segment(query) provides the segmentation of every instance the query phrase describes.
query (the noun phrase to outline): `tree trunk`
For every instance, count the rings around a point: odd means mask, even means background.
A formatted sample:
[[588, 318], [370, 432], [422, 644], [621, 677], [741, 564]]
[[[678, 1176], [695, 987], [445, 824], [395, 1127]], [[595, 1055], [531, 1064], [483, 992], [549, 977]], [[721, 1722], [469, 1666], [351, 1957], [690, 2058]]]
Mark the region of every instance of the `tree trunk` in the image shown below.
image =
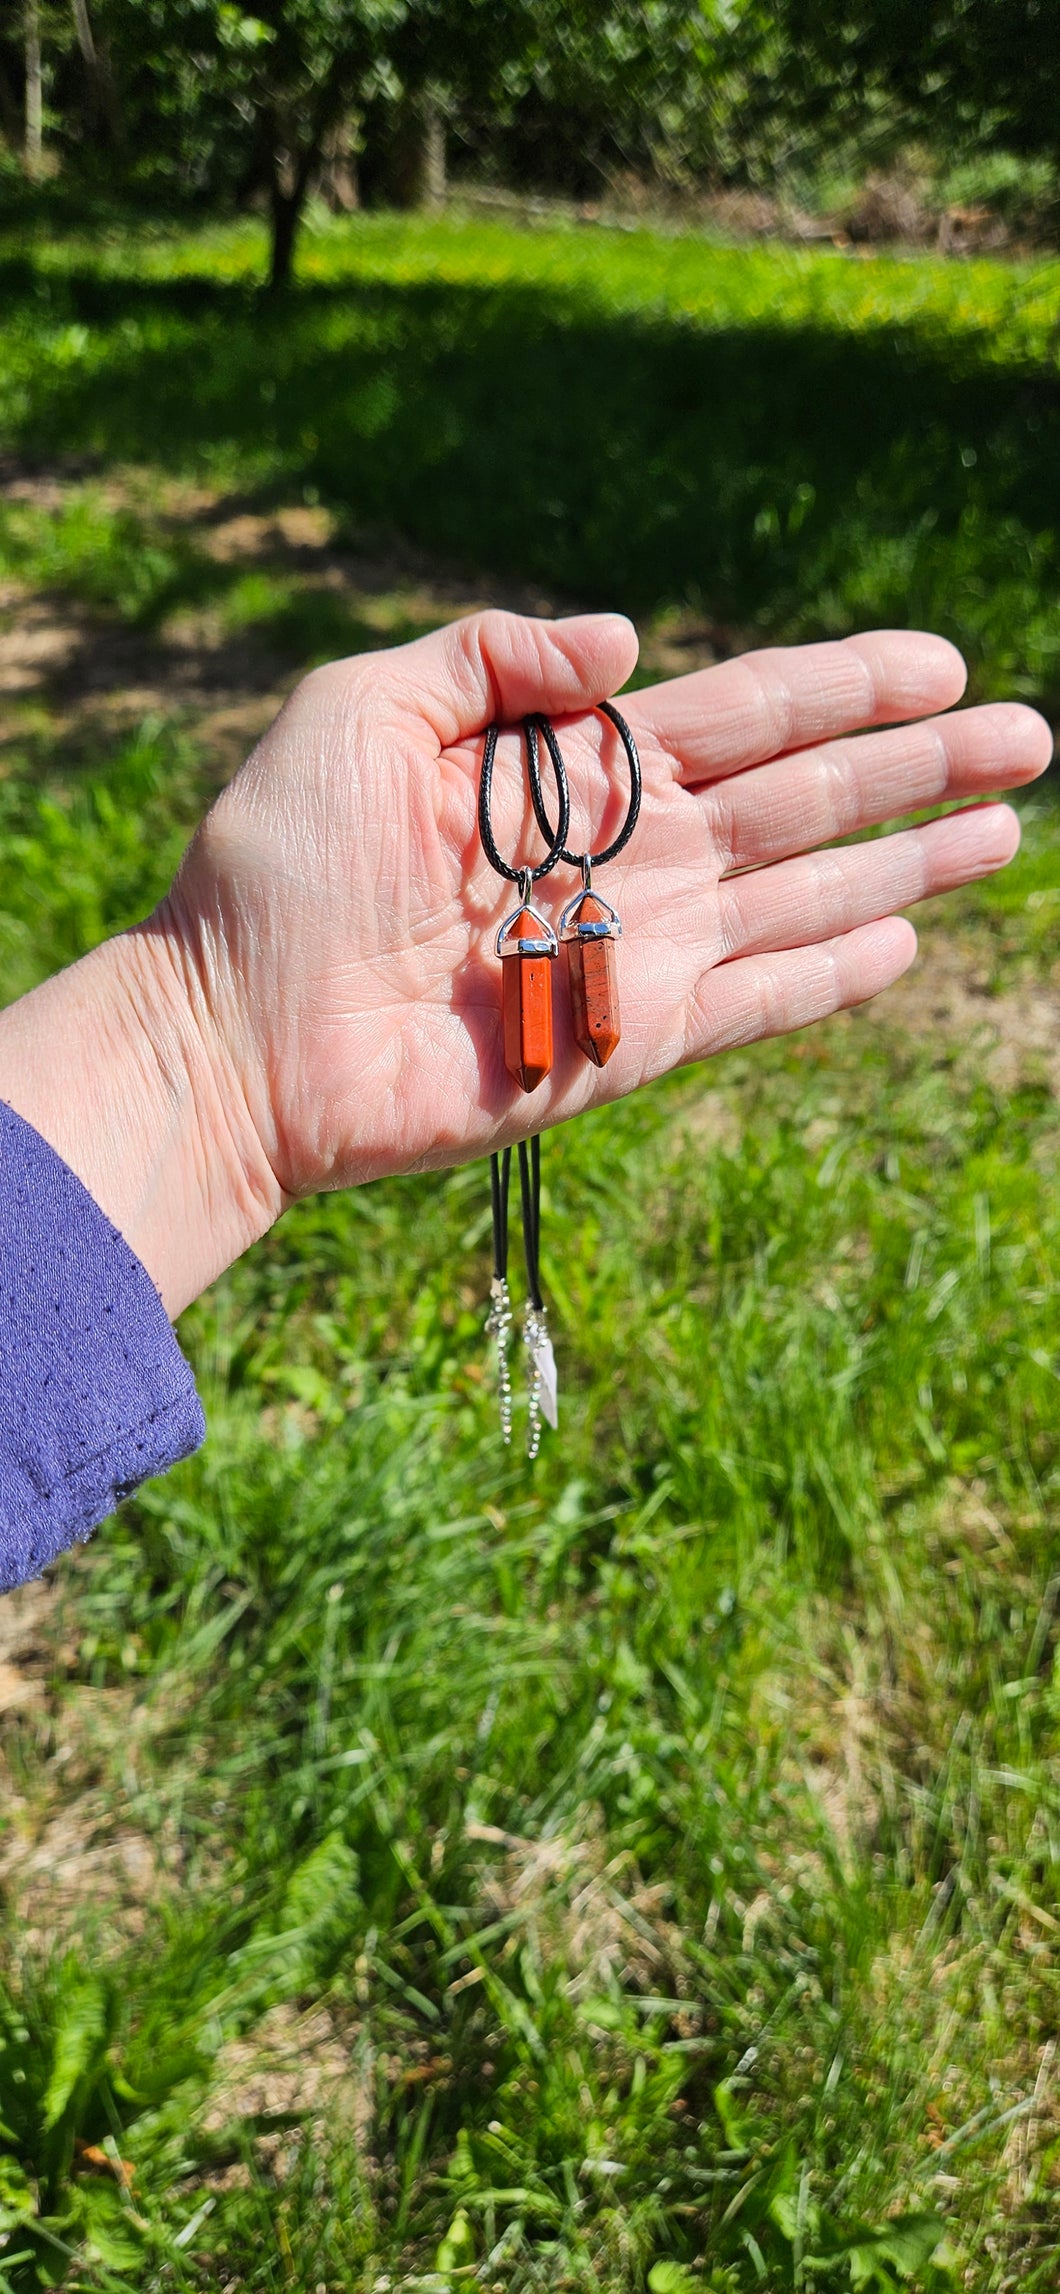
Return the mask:
[[285, 192], [274, 174], [270, 185], [271, 243], [269, 290], [273, 294], [289, 285], [292, 276], [294, 247], [304, 199], [304, 185], [296, 185], [292, 191]]
[[399, 209], [440, 208], [446, 203], [446, 133], [444, 113], [434, 93], [404, 97], [395, 108], [388, 151], [379, 172], [383, 197]]
[[309, 187], [318, 165], [325, 140], [348, 100], [349, 71], [344, 59], [339, 58], [320, 92], [306, 138], [299, 151], [297, 130], [303, 122], [273, 110], [263, 111], [260, 118], [261, 140], [268, 157], [268, 179], [272, 233], [269, 284], [270, 294], [283, 290], [291, 281], [295, 241]]
[[0, 131], [13, 154], [17, 155], [21, 150], [23, 121], [15, 90], [9, 81], [2, 64], [0, 64]]
[[445, 207], [447, 194], [446, 131], [444, 113], [436, 97], [432, 94], [424, 99], [422, 111], [422, 144], [420, 204], [430, 210], [440, 210]]
[[25, 0], [24, 15], [25, 82], [24, 164], [25, 172], [32, 181], [38, 179], [42, 171], [43, 149], [43, 78], [38, 0]]
[[78, 44], [84, 64], [88, 91], [89, 124], [93, 132], [102, 127], [107, 141], [116, 148], [122, 141], [121, 120], [109, 54], [105, 43], [97, 45], [94, 34], [87, 0], [72, 0], [72, 11]]
[[357, 161], [357, 140], [354, 121], [347, 117], [338, 119], [323, 140], [317, 189], [333, 214], [348, 214], [355, 212], [361, 204]]

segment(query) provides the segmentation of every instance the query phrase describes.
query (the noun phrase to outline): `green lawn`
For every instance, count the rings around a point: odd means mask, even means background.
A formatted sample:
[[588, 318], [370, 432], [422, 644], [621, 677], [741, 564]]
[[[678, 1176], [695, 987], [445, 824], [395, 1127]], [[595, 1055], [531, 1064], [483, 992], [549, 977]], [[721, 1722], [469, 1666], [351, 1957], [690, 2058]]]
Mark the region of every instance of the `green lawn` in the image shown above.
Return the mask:
[[[1025, 804], [1025, 851], [1008, 877], [927, 921], [922, 974], [883, 1009], [719, 1062], [556, 1134], [546, 1145], [546, 1268], [561, 1361], [563, 1424], [532, 1470], [500, 1448], [482, 1330], [490, 1221], [481, 1168], [301, 1206], [183, 1321], [212, 1430], [202, 1455], [128, 1505], [15, 1629], [28, 1695], [5, 1715], [0, 2102], [0, 2288], [578, 2289], [659, 2294], [1054, 2288], [1060, 2265], [1060, 2108], [1053, 2083], [1060, 2000], [1060, 1694], [1053, 1656], [1060, 1569], [1057, 1301], [1060, 825], [1047, 790]], [[960, 638], [980, 692], [1060, 687], [1058, 273], [715, 248], [689, 241], [377, 220], [313, 233], [283, 307], [255, 300], [256, 230], [8, 243], [0, 269], [0, 422], [16, 473], [59, 474], [56, 505], [24, 488], [2, 514], [3, 616], [69, 609], [103, 642], [159, 639], [196, 613], [279, 667], [423, 625], [413, 581], [375, 607], [291, 569], [233, 567], [171, 511], [176, 480], [235, 504], [324, 502], [359, 547], [398, 534], [479, 578], [625, 605], [657, 631], [673, 609], [699, 614], [721, 642], [917, 618]], [[8, 995], [149, 906], [217, 769], [207, 737], [177, 708], [113, 742], [46, 681], [13, 697], [0, 761], [0, 981]]]

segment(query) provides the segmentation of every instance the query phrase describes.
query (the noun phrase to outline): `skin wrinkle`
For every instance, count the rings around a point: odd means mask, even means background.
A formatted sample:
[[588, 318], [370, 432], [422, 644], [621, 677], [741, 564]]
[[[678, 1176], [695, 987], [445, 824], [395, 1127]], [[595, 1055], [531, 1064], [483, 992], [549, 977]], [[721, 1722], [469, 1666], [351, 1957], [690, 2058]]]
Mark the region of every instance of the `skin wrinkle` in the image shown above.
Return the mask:
[[[475, 687], [485, 684], [488, 721], [492, 722], [500, 712], [500, 692], [490, 656], [489, 640], [492, 627], [490, 619], [485, 615], [466, 624], [466, 635], [462, 648], [465, 661], [472, 674], [471, 682]], [[454, 706], [454, 719], [459, 722], [459, 708]]]
[[[768, 1037], [778, 1032], [786, 1004], [781, 980], [774, 966], [765, 963], [754, 976], [752, 984], [755, 1003], [754, 1030], [756, 1038]], [[816, 1009], [816, 998], [812, 996], [807, 982], [806, 999], [811, 1008]]]
[[807, 825], [806, 843], [813, 843], [832, 835], [850, 833], [856, 824], [859, 793], [858, 781], [845, 767], [845, 760], [832, 749], [826, 748], [817, 752], [822, 768], [815, 793], [818, 809], [818, 817], [813, 830]]
[[[266, 1152], [253, 1114], [239, 1060], [224, 1057], [225, 1047], [220, 1040], [202, 1065], [210, 1086], [213, 1119], [229, 1137], [235, 1156], [234, 1168], [242, 1181], [236, 1206], [256, 1233], [260, 1212], [267, 1212], [270, 1225], [289, 1199]], [[203, 936], [178, 933], [158, 936], [203, 1038], [208, 1039], [213, 1003], [209, 990], [209, 968]], [[177, 1088], [173, 1076], [180, 1076], [185, 1087], [194, 1065], [183, 1046], [176, 1014], [169, 1038], [170, 1063], [163, 1063], [157, 1018], [144, 1025], [145, 1013], [141, 1012], [142, 1037], [172, 1092]], [[203, 1157], [207, 1186], [219, 1184], [226, 1158], [210, 1154]], [[204, 1125], [199, 1095], [191, 1090], [193, 1116], [205, 1144], [212, 1126]], [[140, 927], [127, 936], [141, 945], [148, 927]], [[245, 1128], [233, 1118], [237, 1110], [246, 1118]]]
[[[824, 851], [811, 856], [809, 864], [811, 899], [827, 911], [828, 904], [835, 900], [843, 901], [849, 896], [850, 870], [845, 853]], [[888, 901], [888, 908], [894, 904]]]
[[[865, 1001], [907, 969], [916, 951], [916, 935], [903, 918], [889, 917], [816, 944], [812, 970], [806, 966], [805, 953], [797, 950], [772, 951], [767, 965], [761, 957], [737, 958], [731, 964], [701, 973], [689, 1002], [693, 1041], [685, 1053], [686, 1064], [723, 1049], [773, 1034], [798, 1030], [853, 1003]], [[821, 992], [822, 974], [828, 982], [826, 993]]]
[[766, 695], [767, 706], [770, 712], [770, 728], [768, 736], [768, 748], [774, 754], [782, 753], [789, 745], [792, 737], [796, 711], [795, 702], [790, 680], [784, 676], [781, 665], [784, 656], [773, 653], [769, 656], [769, 689]]
[[[931, 856], [933, 844], [945, 848], [943, 839], [932, 840], [922, 831], [914, 831], [912, 840], [907, 844], [903, 838], [903, 849], [891, 858], [899, 871], [904, 860], [908, 863], [909, 881], [899, 894], [892, 893], [886, 904], [890, 907], [904, 906], [908, 902], [916, 902], [926, 897], [931, 887]], [[850, 872], [849, 866], [845, 872], [849, 899]]]
[[864, 724], [871, 724], [879, 717], [880, 697], [877, 667], [870, 652], [855, 641], [850, 646], [850, 659], [861, 674], [852, 681], [852, 689], [846, 700], [851, 713]]
[[[790, 856], [806, 846], [944, 799], [971, 794], [995, 772], [997, 703], [939, 719], [935, 727], [906, 727], [865, 734], [800, 751], [786, 770], [788, 760], [772, 760], [757, 772], [714, 784], [705, 797], [711, 830], [723, 850], [723, 874]], [[831, 810], [822, 801], [822, 781], [836, 792]]]
[[728, 897], [720, 906], [721, 946], [720, 960], [724, 962], [744, 949], [744, 945], [750, 936], [745, 922], [743, 884], [747, 879], [734, 879], [728, 890]]
[[[852, 927], [867, 892], [876, 902], [879, 917], [981, 874], [1011, 858], [1019, 843], [1019, 824], [1010, 807], [1000, 805], [975, 808], [880, 840], [864, 854], [850, 849], [807, 855], [733, 878], [721, 887], [721, 926], [725, 960], [779, 945], [805, 943], [824, 922], [838, 929]], [[769, 913], [771, 933], [784, 933], [784, 940], [763, 936], [762, 917]], [[984, 826], [996, 832], [985, 842]]]
[[[760, 662], [794, 655], [801, 678], [811, 669], [819, 703], [811, 715], [802, 685], [784, 754], [795, 755], [849, 729], [853, 721], [868, 726], [899, 722], [930, 710], [947, 709], [960, 699], [967, 678], [960, 657], [945, 639], [918, 637], [914, 645], [903, 633], [882, 632], [871, 638], [853, 638], [793, 649], [775, 649], [717, 665], [708, 675], [716, 681], [709, 737], [711, 751], [704, 756], [702, 712], [681, 704], [697, 681], [697, 673], [673, 681], [667, 692], [668, 732], [656, 726], [646, 715], [655, 695], [631, 695], [628, 713], [672, 760], [676, 777], [690, 787], [699, 787], [768, 762], [771, 750], [759, 710], [731, 696], [760, 690], [755, 680]], [[923, 666], [915, 677], [908, 672], [908, 655], [912, 650]], [[861, 681], [842, 675], [855, 662], [863, 672]]]
[[[885, 641], [896, 633], [872, 633], [848, 640], [856, 657], [863, 663], [868, 679], [868, 708], [859, 711], [865, 724], [879, 724], [892, 714], [913, 718], [929, 710], [953, 707], [964, 694], [967, 683], [967, 668], [957, 649], [946, 640], [932, 635], [929, 644], [902, 647], [903, 677], [895, 677], [894, 648]], [[918, 662], [923, 666], [920, 676], [915, 673]]]
[[[927, 801], [940, 801], [947, 789], [952, 770], [959, 769], [959, 756], [955, 754], [951, 765], [950, 750], [950, 741], [941, 727], [931, 727], [928, 746], [936, 768], [935, 782]], [[957, 741], [959, 747], [960, 736], [958, 732]]]

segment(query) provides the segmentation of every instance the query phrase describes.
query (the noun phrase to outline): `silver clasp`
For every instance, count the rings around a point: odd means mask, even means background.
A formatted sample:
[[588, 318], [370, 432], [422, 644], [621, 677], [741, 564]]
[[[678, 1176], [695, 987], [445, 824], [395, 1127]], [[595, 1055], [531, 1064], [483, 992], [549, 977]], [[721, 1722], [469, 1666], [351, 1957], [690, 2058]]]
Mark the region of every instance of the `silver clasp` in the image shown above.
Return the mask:
[[[502, 958], [517, 956], [541, 956], [553, 958], [558, 957], [558, 941], [556, 933], [548, 922], [523, 894], [520, 880], [520, 907], [509, 915], [498, 928], [495, 939], [495, 953]], [[540, 936], [508, 937], [519, 917], [527, 913], [540, 928]]]
[[[621, 937], [622, 925], [617, 912], [600, 894], [593, 892], [592, 897], [599, 907], [607, 913], [602, 918], [578, 922], [578, 911], [592, 887], [587, 881], [562, 910], [558, 925], [559, 936], [564, 941], [590, 941]], [[587, 856], [582, 861], [583, 875], [586, 870]]]

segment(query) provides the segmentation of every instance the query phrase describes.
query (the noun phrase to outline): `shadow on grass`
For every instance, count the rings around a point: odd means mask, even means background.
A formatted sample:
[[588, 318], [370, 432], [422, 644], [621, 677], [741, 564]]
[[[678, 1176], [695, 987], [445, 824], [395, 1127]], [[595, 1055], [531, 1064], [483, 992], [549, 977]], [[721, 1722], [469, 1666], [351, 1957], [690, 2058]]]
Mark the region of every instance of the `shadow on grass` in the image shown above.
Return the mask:
[[0, 299], [29, 356], [25, 384], [7, 434], [21, 454], [148, 461], [318, 489], [354, 531], [394, 529], [474, 570], [506, 574], [643, 615], [677, 602], [698, 605], [724, 627], [798, 637], [891, 620], [943, 628], [973, 656], [980, 690], [1060, 691], [1060, 392], [1042, 371], [989, 365], [967, 341], [893, 321], [859, 333], [762, 321], [715, 331], [672, 315], [614, 316], [585, 308], [561, 285], [309, 285], [271, 306], [242, 287], [194, 278], [160, 283], [39, 274], [22, 258], [0, 265]]
[[265, 569], [232, 574], [220, 608], [225, 628], [232, 637], [251, 632], [275, 665], [306, 668], [347, 655], [376, 649], [381, 644], [402, 644], [423, 635], [436, 624], [433, 617], [395, 614], [384, 631], [364, 619], [345, 596], [310, 583], [299, 584]]

